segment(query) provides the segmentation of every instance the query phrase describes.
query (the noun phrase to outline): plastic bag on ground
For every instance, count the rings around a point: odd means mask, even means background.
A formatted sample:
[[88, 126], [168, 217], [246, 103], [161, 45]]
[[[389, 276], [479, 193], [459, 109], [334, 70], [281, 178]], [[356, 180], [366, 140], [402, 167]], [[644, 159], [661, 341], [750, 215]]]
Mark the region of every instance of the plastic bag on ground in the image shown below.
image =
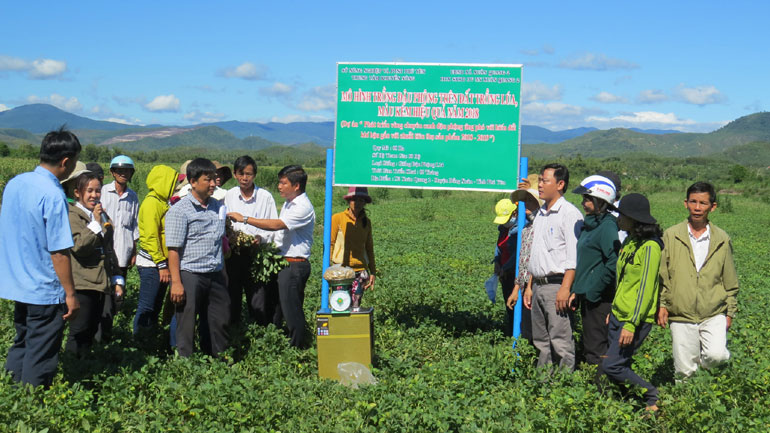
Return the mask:
[[366, 384], [373, 385], [377, 384], [377, 380], [366, 366], [357, 362], [346, 362], [338, 364], [337, 369], [340, 379], [341, 384], [357, 390], [360, 384]]
[[498, 274], [493, 274], [484, 284], [487, 294], [491, 302], [495, 304], [498, 282]]

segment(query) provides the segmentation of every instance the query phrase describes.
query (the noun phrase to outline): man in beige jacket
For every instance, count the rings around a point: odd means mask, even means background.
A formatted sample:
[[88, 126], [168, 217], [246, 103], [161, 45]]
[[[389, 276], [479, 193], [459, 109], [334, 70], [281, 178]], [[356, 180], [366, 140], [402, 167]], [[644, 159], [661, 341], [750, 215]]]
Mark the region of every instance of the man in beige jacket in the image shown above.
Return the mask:
[[660, 267], [661, 293], [658, 324], [664, 328], [670, 322], [673, 344], [673, 352], [675, 371], [679, 376], [689, 377], [701, 366], [708, 368], [729, 359], [726, 336], [737, 311], [738, 280], [733, 255], [731, 240], [725, 232], [709, 221], [708, 214], [717, 208], [715, 188], [707, 182], [698, 182], [688, 187], [685, 205], [689, 213], [688, 220], [674, 226], [665, 231], [663, 239], [664, 243]]

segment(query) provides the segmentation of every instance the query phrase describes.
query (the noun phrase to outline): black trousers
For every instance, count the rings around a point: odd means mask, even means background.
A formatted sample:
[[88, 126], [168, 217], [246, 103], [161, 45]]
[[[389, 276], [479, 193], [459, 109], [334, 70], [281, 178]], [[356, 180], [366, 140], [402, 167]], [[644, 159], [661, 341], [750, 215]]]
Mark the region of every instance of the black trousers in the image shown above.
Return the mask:
[[194, 352], [194, 338], [197, 321], [206, 322], [209, 326], [199, 328], [201, 350], [206, 354], [215, 355], [225, 350], [228, 342], [227, 326], [230, 318], [230, 299], [222, 272], [202, 273], [193, 273], [186, 271], [181, 271], [181, 277], [184, 288], [185, 298], [182, 304], [176, 306], [176, 348], [179, 356], [188, 357]]
[[509, 337], [513, 335], [513, 326], [514, 310], [507, 307], [506, 302], [508, 298], [511, 294], [515, 285], [515, 273], [509, 273], [499, 278], [503, 296], [503, 304], [506, 309], [503, 326], [504, 336]]
[[14, 323], [16, 334], [13, 343], [9, 349], [5, 366], [6, 370], [10, 373], [14, 381], [35, 386], [42, 385], [47, 388], [51, 386], [58, 364], [58, 355], [61, 345], [65, 321], [61, 318], [67, 311], [67, 304], [38, 305], [15, 302], [14, 311]]
[[75, 317], [69, 324], [69, 334], [64, 348], [68, 352], [82, 355], [88, 352], [93, 344], [101, 320], [105, 302], [107, 296], [102, 292], [91, 290], [76, 290], [76, 296], [80, 304], [80, 309]]
[[653, 405], [657, 403], [659, 392], [655, 386], [643, 379], [635, 373], [631, 367], [633, 362], [633, 357], [644, 341], [652, 328], [652, 323], [641, 323], [635, 330], [631, 345], [621, 348], [619, 345], [619, 339], [623, 325], [614, 315], [611, 315], [608, 329], [609, 347], [607, 352], [607, 356], [603, 361], [603, 370], [612, 381], [624, 387], [628, 385], [635, 385], [644, 389], [643, 397], [647, 405]]
[[248, 271], [252, 258], [250, 256], [233, 254], [226, 262], [227, 273], [229, 280], [228, 288], [230, 299], [230, 313], [231, 323], [236, 324], [240, 323], [242, 318], [242, 299], [245, 292], [247, 309], [250, 320], [254, 321], [260, 325], [265, 326], [271, 323], [280, 326], [281, 318], [279, 312], [279, 302], [277, 274], [266, 284], [254, 282]]
[[296, 347], [303, 348], [307, 347], [306, 324], [304, 312], [303, 308], [306, 284], [310, 274], [311, 267], [308, 261], [301, 262], [290, 262], [289, 265], [278, 273], [278, 288], [280, 305], [279, 308], [280, 317], [285, 319], [291, 346]]
[[607, 352], [608, 346], [608, 327], [606, 323], [607, 316], [611, 311], [612, 303], [603, 299], [598, 302], [592, 302], [582, 297], [580, 301], [582, 321], [584, 354], [586, 363], [598, 366], [597, 374], [601, 374], [602, 368], [602, 361]]
[[[110, 285], [110, 288], [105, 296], [105, 300], [103, 305], [103, 309], [99, 323], [98, 328], [94, 337], [97, 342], [102, 342], [106, 343], [111, 342], [114, 318], [121, 307], [123, 302], [123, 298], [117, 298], [114, 293], [112, 285]], [[127, 278], [128, 267], [123, 268], [118, 268], [119, 274], [126, 278]], [[125, 294], [126, 287], [124, 287], [124, 292]]]

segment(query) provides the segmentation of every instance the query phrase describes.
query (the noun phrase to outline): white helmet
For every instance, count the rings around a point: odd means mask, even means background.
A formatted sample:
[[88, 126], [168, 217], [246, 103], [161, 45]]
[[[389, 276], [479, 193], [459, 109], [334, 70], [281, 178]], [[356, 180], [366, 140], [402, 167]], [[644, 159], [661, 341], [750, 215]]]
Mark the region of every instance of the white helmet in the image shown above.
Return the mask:
[[605, 201], [611, 205], [614, 203], [616, 195], [616, 190], [612, 181], [604, 176], [593, 175], [586, 178], [581, 181], [580, 186], [574, 189], [573, 193], [595, 197]]

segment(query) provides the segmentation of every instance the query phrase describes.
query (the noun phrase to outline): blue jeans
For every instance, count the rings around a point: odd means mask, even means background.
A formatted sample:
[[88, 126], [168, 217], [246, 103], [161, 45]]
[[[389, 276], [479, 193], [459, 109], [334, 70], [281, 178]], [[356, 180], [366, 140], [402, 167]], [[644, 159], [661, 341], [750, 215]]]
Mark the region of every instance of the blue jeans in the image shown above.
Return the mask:
[[623, 323], [619, 322], [614, 314], [610, 314], [608, 330], [608, 339], [609, 346], [602, 366], [605, 374], [614, 382], [618, 384], [625, 385], [629, 384], [638, 386], [645, 389], [644, 396], [645, 403], [652, 406], [658, 402], [658, 389], [650, 383], [644, 380], [633, 371], [631, 367], [633, 360], [633, 356], [639, 348], [649, 333], [652, 327], [652, 323], [642, 323], [637, 327], [630, 345], [625, 347], [619, 347], [619, 340], [622, 329]]
[[159, 315], [161, 311], [168, 283], [161, 283], [159, 277], [159, 272], [158, 268], [150, 267], [137, 267], [140, 278], [140, 285], [138, 297], [136, 313], [133, 324], [133, 331], [135, 335], [143, 328], [152, 328], [157, 326]]

